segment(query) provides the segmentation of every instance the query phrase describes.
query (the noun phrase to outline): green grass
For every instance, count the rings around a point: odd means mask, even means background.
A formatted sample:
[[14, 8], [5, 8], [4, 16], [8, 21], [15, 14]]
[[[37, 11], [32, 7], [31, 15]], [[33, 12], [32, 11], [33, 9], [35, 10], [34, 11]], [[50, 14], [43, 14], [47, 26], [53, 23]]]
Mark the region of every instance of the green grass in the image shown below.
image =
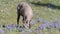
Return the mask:
[[[28, 2], [36, 2], [40, 1], [42, 3], [47, 4], [45, 3], [50, 3], [55, 5], [60, 6], [60, 0], [40, 0], [42, 1], [38, 0], [28, 0], [30, 1], [26, 0], [0, 0], [0, 24], [6, 23], [7, 24], [15, 23], [16, 24], [17, 15], [16, 11], [17, 12], [16, 8], [19, 2], [23, 1]], [[60, 19], [60, 10], [56, 9], [49, 8], [44, 6], [36, 6], [32, 4], [29, 5], [32, 7], [33, 11], [34, 14], [38, 14], [34, 17], [33, 16], [33, 21], [34, 19], [36, 23], [37, 21], [36, 22], [37, 18], [43, 18], [45, 21], [45, 19], [49, 21], [51, 20], [56, 21], [55, 18], [56, 18]], [[40, 31], [45, 33], [43, 34], [51, 34], [50, 31], [51, 30], [46, 30], [48, 31]], [[18, 32], [14, 31], [15, 32], [11, 32], [11, 34], [24, 34], [22, 32]], [[37, 23], [33, 26], [31, 27], [37, 28], [37, 26], [38, 26], [43, 23]], [[59, 34], [60, 32], [57, 30], [52, 33], [53, 34]], [[20, 20], [20, 25], [22, 25], [22, 20], [21, 22], [22, 16]], [[34, 33], [36, 32], [32, 33], [30, 34], [36, 34]], [[6, 31], [5, 34], [7, 33]]]

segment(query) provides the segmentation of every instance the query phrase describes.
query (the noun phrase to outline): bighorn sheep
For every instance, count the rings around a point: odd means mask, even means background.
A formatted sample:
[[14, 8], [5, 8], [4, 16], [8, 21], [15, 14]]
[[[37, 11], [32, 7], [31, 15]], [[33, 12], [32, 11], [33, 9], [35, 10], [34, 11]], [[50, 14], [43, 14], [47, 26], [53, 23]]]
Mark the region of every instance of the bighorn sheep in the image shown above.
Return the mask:
[[27, 4], [29, 3], [23, 2], [22, 2], [18, 4], [17, 9], [17, 25], [19, 25], [19, 19], [21, 15], [23, 18], [23, 26], [26, 28], [30, 28], [30, 23], [32, 19], [33, 15], [32, 8]]

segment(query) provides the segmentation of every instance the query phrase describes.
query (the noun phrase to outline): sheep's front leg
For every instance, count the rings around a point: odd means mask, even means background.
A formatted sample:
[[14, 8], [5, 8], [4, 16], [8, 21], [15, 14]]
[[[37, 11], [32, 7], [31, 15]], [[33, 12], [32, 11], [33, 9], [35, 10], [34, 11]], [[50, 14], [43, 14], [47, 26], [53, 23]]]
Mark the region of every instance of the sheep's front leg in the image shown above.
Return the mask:
[[23, 17], [23, 26], [25, 29], [26, 21], [26, 17]]
[[18, 14], [17, 21], [17, 28], [19, 25], [20, 14]]
[[27, 20], [26, 24], [29, 29], [31, 28], [31, 23], [30, 25], [31, 20]]

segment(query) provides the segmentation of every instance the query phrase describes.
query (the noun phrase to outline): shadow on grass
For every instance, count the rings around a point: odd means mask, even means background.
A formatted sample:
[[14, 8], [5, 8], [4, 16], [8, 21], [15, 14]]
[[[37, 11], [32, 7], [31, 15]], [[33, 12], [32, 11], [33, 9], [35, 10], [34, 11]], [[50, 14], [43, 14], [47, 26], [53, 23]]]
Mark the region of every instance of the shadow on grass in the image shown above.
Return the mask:
[[60, 11], [60, 6], [57, 6], [53, 4], [49, 3], [46, 4], [38, 2], [37, 3], [33, 2], [30, 3], [33, 4], [37, 6], [45, 6], [49, 8], [55, 9], [59, 9]]

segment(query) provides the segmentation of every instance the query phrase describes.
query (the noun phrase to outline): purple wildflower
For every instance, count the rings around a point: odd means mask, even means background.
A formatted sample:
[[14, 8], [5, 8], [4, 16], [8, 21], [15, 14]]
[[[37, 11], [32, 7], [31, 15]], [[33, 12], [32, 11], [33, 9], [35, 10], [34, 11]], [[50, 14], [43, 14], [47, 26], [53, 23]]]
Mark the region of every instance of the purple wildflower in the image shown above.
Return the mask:
[[7, 26], [7, 27], [5, 28], [9, 30], [13, 28], [9, 26]]
[[9, 30], [13, 31], [15, 27], [12, 23], [11, 25], [6, 26], [5, 29], [11, 31]]
[[11, 24], [11, 25], [8, 26], [14, 28], [15, 28], [15, 24]]
[[59, 28], [60, 24], [60, 21], [57, 21], [55, 24], [55, 28]]
[[38, 18], [37, 21], [38, 22], [42, 22], [43, 19], [42, 18]]
[[1, 28], [0, 30], [0, 34], [3, 34], [4, 32]]
[[39, 25], [38, 29], [41, 30], [45, 27], [43, 25]]
[[50, 22], [49, 25], [50, 27], [54, 27], [54, 23]]
[[35, 24], [34, 20], [31, 20], [30, 24], [33, 25]]
[[55, 22], [59, 24], [60, 27], [60, 21]]
[[54, 28], [56, 28], [60, 27], [59, 26], [58, 22], [57, 24], [56, 22], [54, 26], [56, 27]]
[[41, 24], [45, 27], [48, 27], [48, 23], [44, 24]]

